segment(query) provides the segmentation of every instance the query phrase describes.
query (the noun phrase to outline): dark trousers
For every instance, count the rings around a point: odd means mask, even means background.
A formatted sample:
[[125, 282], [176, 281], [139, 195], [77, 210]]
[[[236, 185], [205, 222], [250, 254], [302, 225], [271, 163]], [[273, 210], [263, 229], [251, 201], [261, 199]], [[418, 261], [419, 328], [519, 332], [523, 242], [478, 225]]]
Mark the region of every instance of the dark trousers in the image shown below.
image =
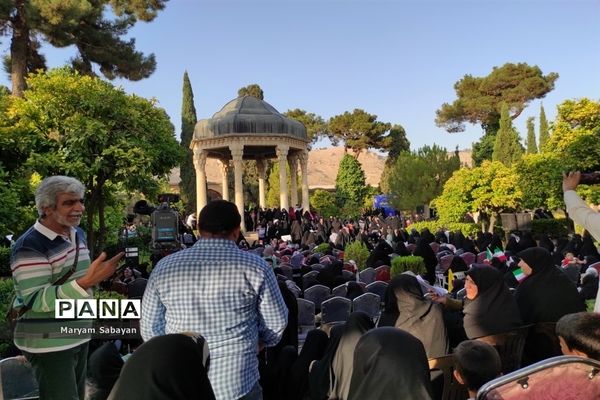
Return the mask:
[[45, 353], [33, 353], [23, 352], [28, 361], [30, 362], [33, 368], [39, 385], [40, 400], [83, 400], [85, 392], [85, 383], [87, 366], [88, 342], [74, 348], [61, 351]]

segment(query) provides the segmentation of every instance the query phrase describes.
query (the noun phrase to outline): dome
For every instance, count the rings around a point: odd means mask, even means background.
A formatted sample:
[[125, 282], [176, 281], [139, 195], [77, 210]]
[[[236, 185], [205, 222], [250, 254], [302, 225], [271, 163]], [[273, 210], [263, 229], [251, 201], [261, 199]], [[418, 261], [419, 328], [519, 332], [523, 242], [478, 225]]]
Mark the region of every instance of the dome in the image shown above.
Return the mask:
[[195, 139], [212, 138], [224, 135], [285, 135], [308, 141], [306, 129], [302, 123], [288, 118], [281, 114], [268, 103], [253, 96], [243, 96], [230, 101], [218, 112], [214, 114], [212, 118], [198, 121], [195, 127], [194, 134]]

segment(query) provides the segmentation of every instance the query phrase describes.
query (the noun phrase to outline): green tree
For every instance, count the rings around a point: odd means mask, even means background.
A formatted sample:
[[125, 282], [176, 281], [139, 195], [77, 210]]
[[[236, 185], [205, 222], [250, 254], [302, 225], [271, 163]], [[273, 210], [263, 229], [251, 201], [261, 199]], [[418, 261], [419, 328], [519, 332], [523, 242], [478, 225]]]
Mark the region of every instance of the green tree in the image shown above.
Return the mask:
[[539, 129], [539, 148], [540, 152], [544, 150], [550, 135], [549, 133], [549, 129], [547, 120], [543, 104], [540, 106]]
[[512, 122], [510, 118], [507, 104], [503, 103], [501, 110], [501, 117], [499, 125], [499, 129], [496, 135], [492, 157], [492, 161], [499, 161], [508, 166], [510, 166], [521, 158], [523, 151], [518, 134], [512, 125]]
[[529, 154], [534, 154], [538, 152], [536, 141], [535, 129], [534, 124], [534, 117], [529, 117], [527, 120], [527, 149], [526, 153]]
[[327, 123], [323, 119], [323, 118], [313, 113], [310, 113], [304, 110], [299, 109], [287, 110], [284, 114], [287, 117], [302, 123], [306, 127], [308, 138], [312, 143], [316, 142], [320, 138], [328, 136], [328, 132]]
[[484, 161], [492, 159], [493, 150], [496, 139], [496, 132], [491, 133], [484, 133], [484, 134], [479, 141], [472, 144], [472, 158], [474, 166], [480, 166]]
[[529, 154], [523, 157], [516, 167], [518, 174], [518, 186], [523, 194], [522, 205], [528, 209], [534, 209], [542, 207], [548, 209], [564, 208], [562, 185], [562, 173], [565, 169], [564, 160], [560, 155], [556, 153], [547, 152], [545, 153]]
[[600, 101], [595, 101], [585, 98], [574, 100], [566, 100], [557, 107], [557, 116], [554, 122], [552, 132], [545, 148], [557, 153], [563, 160], [563, 165], [568, 169], [584, 171], [600, 170]]
[[[43, 176], [58, 174], [71, 175], [81, 180], [87, 188], [86, 200], [88, 239], [91, 250], [103, 250], [106, 234], [104, 212], [107, 198], [119, 188], [130, 192], [138, 190], [151, 196], [157, 187], [156, 176], [166, 176], [174, 166], [179, 164], [181, 156], [180, 148], [174, 137], [174, 130], [165, 111], [155, 106], [154, 102], [134, 95], [130, 95], [95, 77], [83, 76], [65, 69], [58, 69], [49, 72], [32, 74], [28, 80], [29, 89], [25, 90], [23, 99], [16, 99], [11, 106], [11, 112], [17, 119], [17, 126], [35, 136], [38, 144], [27, 162]], [[94, 216], [98, 217], [98, 233], [93, 228]]]
[[433, 144], [432, 148], [426, 145], [415, 152], [405, 152], [400, 154], [390, 171], [389, 175], [384, 178], [389, 189], [390, 199], [395, 208], [405, 210], [414, 210], [417, 206], [424, 205], [428, 207], [430, 202], [441, 193], [445, 183], [460, 166], [460, 161], [456, 152], [451, 155], [443, 148]]
[[104, 76], [110, 79], [119, 77], [134, 80], [139, 80], [149, 76], [155, 70], [156, 62], [153, 54], [146, 56], [135, 49], [135, 39], [127, 39], [129, 29], [139, 20], [151, 22], [164, 7], [167, 0], [126, 0], [122, 1], [108, 0], [85, 1], [81, 0], [55, 1], [41, 0], [13, 0], [0, 3], [0, 26], [4, 35], [11, 37], [10, 56], [12, 92], [16, 96], [21, 96], [25, 87], [25, 78], [27, 73], [44, 66], [44, 58], [39, 52], [40, 40], [60, 48], [71, 46], [77, 49], [78, 54], [72, 61], [73, 67], [84, 74], [93, 74], [93, 66], [96, 65]]
[[520, 207], [522, 195], [520, 190], [515, 183], [518, 179], [514, 168], [510, 168], [499, 162], [484, 161], [481, 166], [472, 168], [462, 168], [456, 171], [446, 183], [441, 195], [433, 201], [438, 211], [440, 222], [445, 223], [463, 222], [466, 212], [477, 212], [484, 230], [492, 231], [498, 213], [503, 212], [513, 211]]
[[404, 152], [410, 151], [410, 143], [406, 135], [405, 129], [399, 124], [395, 124], [390, 128], [388, 136], [385, 139], [385, 148], [388, 152], [388, 157], [385, 164], [393, 164], [399, 155]]
[[194, 104], [194, 97], [192, 87], [186, 70], [183, 77], [183, 88], [181, 134], [181, 145], [184, 156], [180, 164], [180, 191], [183, 201], [186, 205], [186, 213], [190, 213], [195, 209], [196, 203], [196, 194], [195, 171], [193, 160], [193, 154], [190, 148], [190, 144], [193, 137], [194, 129], [197, 119], [196, 110]]
[[361, 207], [363, 203], [367, 188], [365, 175], [361, 165], [357, 160], [346, 153], [340, 162], [337, 174], [335, 187], [337, 204], [341, 208], [351, 205], [354, 206]]
[[[268, 175], [266, 200], [267, 207], [280, 207], [280, 190], [279, 167], [279, 162], [272, 162], [267, 170]], [[286, 170], [288, 193], [290, 193], [290, 189], [291, 175], [289, 164], [286, 163]], [[301, 191], [300, 185], [297, 185], [298, 190]], [[300, 181], [297, 175], [297, 182], [301, 182]], [[302, 196], [299, 194], [299, 200]]]
[[370, 148], [385, 149], [387, 145], [385, 135], [390, 128], [390, 124], [377, 121], [377, 116], [370, 114], [360, 109], [354, 109], [353, 113], [348, 112], [332, 117], [328, 123], [329, 131], [332, 136], [344, 142], [344, 148], [346, 152], [351, 149], [357, 159], [361, 152]]
[[257, 84], [250, 84], [250, 85], [243, 87], [238, 90], [238, 97], [248, 96], [252, 96], [257, 98], [261, 100], [264, 100], [264, 95], [263, 91], [259, 85]]
[[340, 211], [336, 204], [336, 199], [334, 194], [325, 190], [317, 189], [311, 194], [310, 199], [311, 208], [315, 210], [322, 216], [327, 218], [331, 216], [339, 216]]

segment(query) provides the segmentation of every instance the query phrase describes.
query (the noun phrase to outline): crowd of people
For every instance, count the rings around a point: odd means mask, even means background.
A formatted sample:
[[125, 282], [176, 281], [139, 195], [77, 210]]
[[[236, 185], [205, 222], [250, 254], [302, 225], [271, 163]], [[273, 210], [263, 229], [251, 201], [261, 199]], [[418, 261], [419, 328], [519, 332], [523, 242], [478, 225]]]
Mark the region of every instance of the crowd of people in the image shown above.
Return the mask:
[[[196, 225], [200, 239], [193, 245], [160, 260], [148, 278], [142, 299], [141, 342], [123, 360], [121, 342], [94, 343], [88, 363], [88, 341], [68, 339], [62, 349], [54, 339], [36, 340], [24, 335], [14, 341], [34, 367], [42, 398], [47, 399], [258, 399], [441, 399], [443, 379], [430, 369], [428, 360], [454, 354], [457, 380], [465, 385], [471, 399], [482, 385], [507, 371], [502, 356], [483, 338], [525, 328], [529, 330], [522, 361], [524, 366], [563, 353], [598, 359], [600, 352], [600, 314], [586, 311], [586, 302], [597, 297], [599, 253], [590, 234], [554, 237], [514, 231], [505, 245], [498, 235], [481, 232], [473, 238], [457, 232], [406, 229], [401, 218], [366, 215], [356, 220], [322, 217], [298, 208], [269, 215], [257, 213], [253, 222], [260, 238], [250, 244], [240, 233], [241, 217], [233, 202], [211, 201], [201, 212]], [[11, 262], [17, 293], [26, 309], [19, 325], [49, 316], [51, 300], [65, 296], [82, 299], [91, 294], [86, 289], [113, 275], [120, 255], [107, 259], [105, 254], [91, 261], [77, 224], [83, 211], [81, 185], [65, 177], [43, 182], [36, 196], [41, 221], [17, 241]], [[319, 306], [313, 319], [314, 328], [301, 338], [298, 300], [313, 285], [322, 285], [330, 290], [345, 286], [344, 297], [354, 300], [367, 291], [358, 270], [390, 266], [395, 257], [420, 255], [426, 267], [422, 275], [410, 271], [393, 277], [385, 267], [374, 278], [388, 283], [376, 317], [356, 310], [343, 321], [320, 325]], [[69, 274], [62, 282], [49, 278], [50, 285], [39, 284], [28, 268], [33, 245], [39, 242], [36, 262], [41, 266], [46, 242], [62, 245], [48, 254], [45, 262], [57, 264], [57, 276]], [[344, 255], [345, 244], [361, 240], [371, 252], [364, 265], [356, 265]], [[126, 284], [136, 280], [136, 270], [129, 270], [119, 279]], [[469, 262], [466, 254], [476, 255], [486, 252], [494, 256]], [[450, 279], [449, 292], [438, 286]], [[535, 330], [538, 326], [551, 327], [551, 332]], [[444, 269], [441, 259], [447, 257], [452, 259]]]

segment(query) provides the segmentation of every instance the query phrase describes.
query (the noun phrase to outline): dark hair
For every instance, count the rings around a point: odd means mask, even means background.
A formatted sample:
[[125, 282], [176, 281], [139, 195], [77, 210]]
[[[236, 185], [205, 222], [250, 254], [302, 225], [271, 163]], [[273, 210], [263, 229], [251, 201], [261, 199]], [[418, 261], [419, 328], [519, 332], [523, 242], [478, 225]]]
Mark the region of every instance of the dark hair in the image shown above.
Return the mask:
[[556, 325], [556, 334], [563, 338], [569, 349], [576, 350], [583, 352], [590, 358], [600, 360], [600, 314], [591, 312], [579, 312], [565, 315], [559, 319]]
[[460, 343], [453, 352], [457, 371], [459, 373], [468, 389], [474, 391], [478, 390], [482, 386], [500, 375], [502, 368], [500, 356], [494, 347], [487, 343], [476, 340], [467, 340]]
[[208, 203], [201, 211], [199, 215], [198, 227], [200, 231], [208, 232], [209, 233], [226, 235], [231, 232], [236, 228], [240, 227], [241, 221], [241, 217], [235, 204], [224, 200], [216, 200]]

